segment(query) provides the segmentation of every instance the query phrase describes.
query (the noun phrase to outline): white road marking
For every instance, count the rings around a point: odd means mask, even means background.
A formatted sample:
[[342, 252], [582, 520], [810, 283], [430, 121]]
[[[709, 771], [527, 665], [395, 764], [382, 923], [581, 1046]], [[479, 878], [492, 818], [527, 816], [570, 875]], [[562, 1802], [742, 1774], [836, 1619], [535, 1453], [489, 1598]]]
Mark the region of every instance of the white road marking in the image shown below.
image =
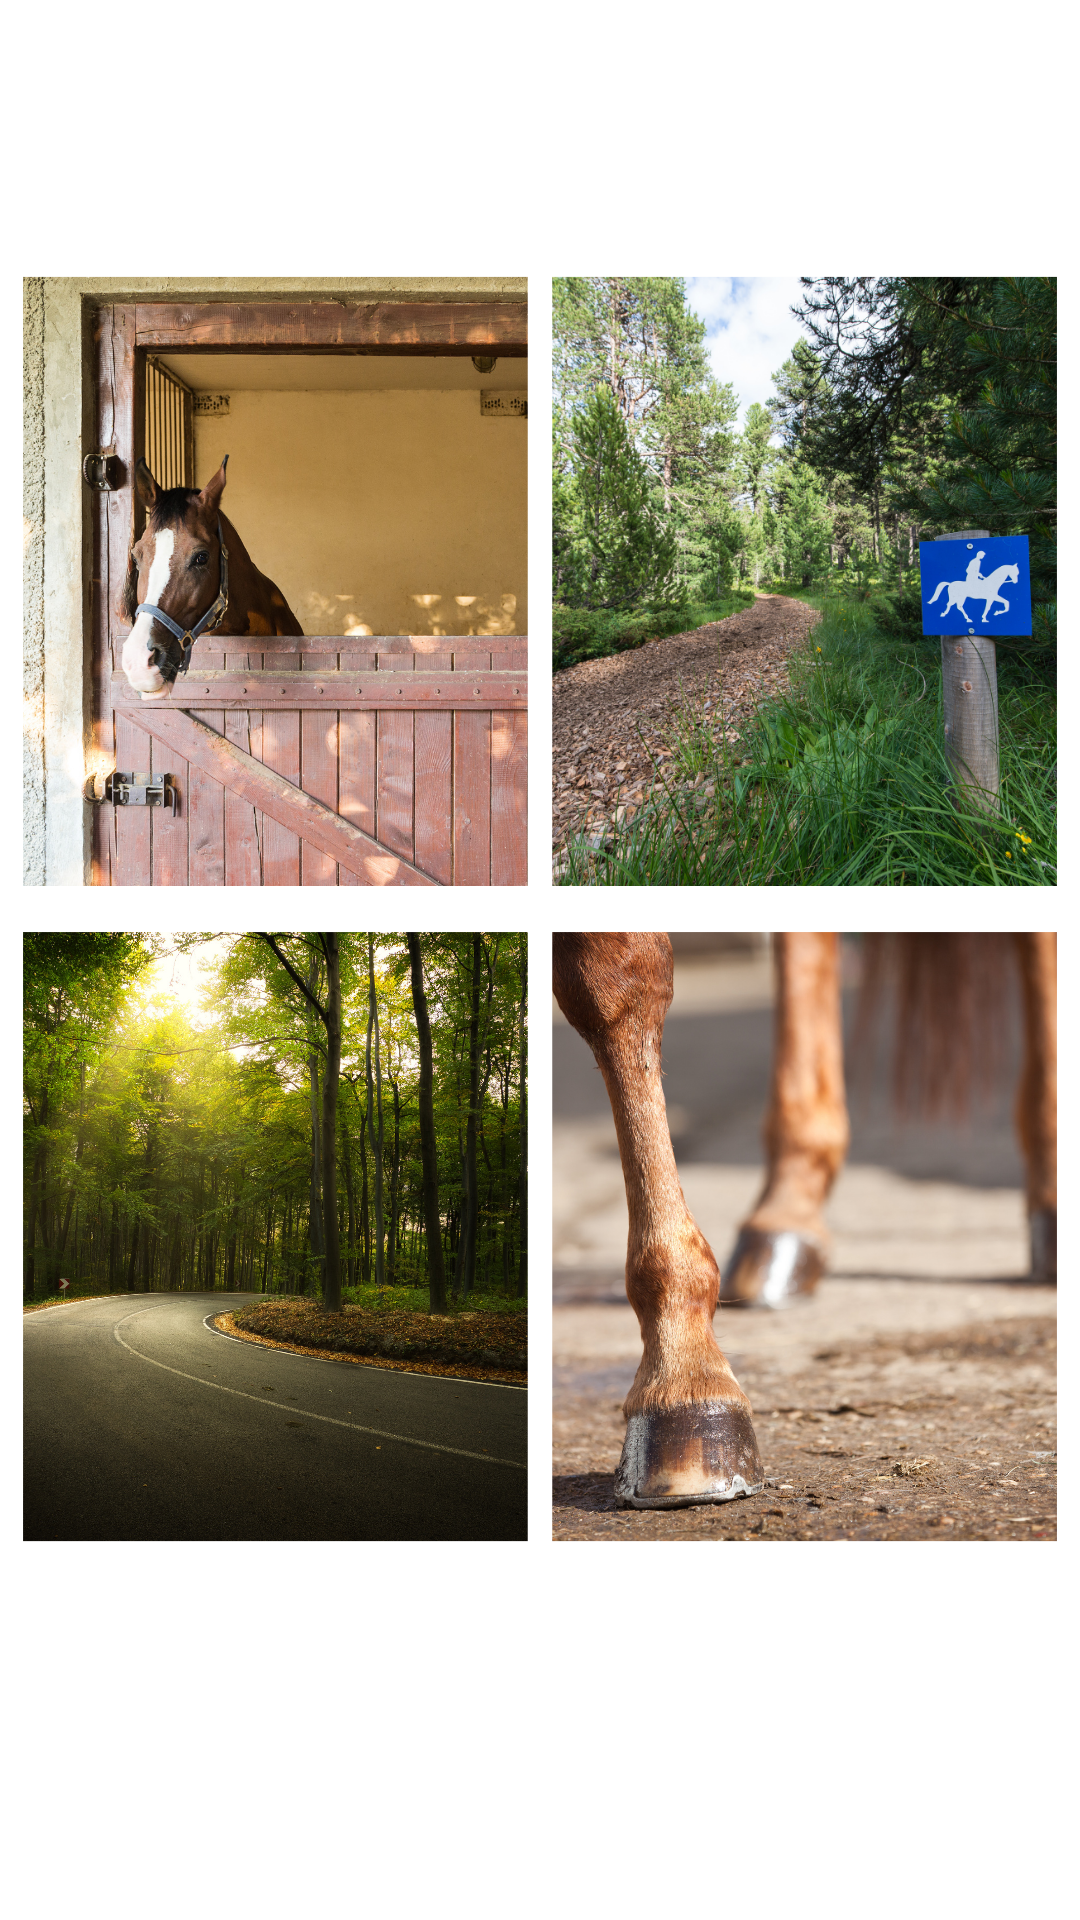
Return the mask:
[[[526, 1463], [426, 1441], [308, 1412], [302, 1409], [285, 1407], [281, 1409], [303, 1417], [410, 1446], [525, 1471]], [[122, 1337], [118, 1329], [130, 1320], [154, 1309], [142, 1309], [126, 1316], [114, 1326], [114, 1339], [134, 1356], [171, 1373], [205, 1387], [238, 1397], [246, 1398], [261, 1407], [274, 1406], [274, 1402], [194, 1376], [137, 1352]]]
[[[138, 618], [123, 648], [122, 667], [133, 689], [145, 693], [152, 693], [163, 689], [165, 682], [157, 666], [150, 666], [149, 653], [153, 623], [152, 616], [143, 613]], [[151, 565], [145, 604], [160, 605], [162, 595], [169, 581], [176, 535], [171, 529], [156, 533], [154, 558]]]

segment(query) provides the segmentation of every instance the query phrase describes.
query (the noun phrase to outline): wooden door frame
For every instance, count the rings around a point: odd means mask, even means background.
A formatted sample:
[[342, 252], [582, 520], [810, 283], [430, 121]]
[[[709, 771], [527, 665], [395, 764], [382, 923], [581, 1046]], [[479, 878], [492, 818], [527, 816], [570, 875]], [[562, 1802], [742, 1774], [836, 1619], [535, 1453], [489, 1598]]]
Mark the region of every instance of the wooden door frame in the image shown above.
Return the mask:
[[[151, 353], [349, 354], [517, 358], [527, 356], [527, 303], [522, 301], [412, 301], [243, 299], [216, 301], [160, 301], [137, 298], [128, 302], [94, 302], [90, 325], [95, 389], [92, 399], [95, 449], [112, 450], [114, 488], [93, 494], [88, 646], [90, 687], [89, 758], [95, 769], [113, 761], [114, 718], [109, 670], [113, 619], [126, 575], [129, 547], [143, 529], [144, 511], [134, 494], [134, 466], [145, 451], [145, 359]], [[111, 841], [106, 807], [93, 807], [90, 884], [111, 885]]]

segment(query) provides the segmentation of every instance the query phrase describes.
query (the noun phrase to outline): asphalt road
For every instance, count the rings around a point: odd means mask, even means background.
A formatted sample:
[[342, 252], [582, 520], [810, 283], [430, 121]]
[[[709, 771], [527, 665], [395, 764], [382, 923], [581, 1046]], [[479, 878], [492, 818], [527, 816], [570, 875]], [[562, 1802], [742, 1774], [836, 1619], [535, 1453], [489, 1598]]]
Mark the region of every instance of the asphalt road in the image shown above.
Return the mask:
[[223, 1337], [204, 1324], [208, 1316], [237, 1308], [250, 1294], [123, 1295], [24, 1315], [25, 1535], [27, 1539], [163, 1540], [526, 1539], [526, 1393], [519, 1389], [308, 1358]]

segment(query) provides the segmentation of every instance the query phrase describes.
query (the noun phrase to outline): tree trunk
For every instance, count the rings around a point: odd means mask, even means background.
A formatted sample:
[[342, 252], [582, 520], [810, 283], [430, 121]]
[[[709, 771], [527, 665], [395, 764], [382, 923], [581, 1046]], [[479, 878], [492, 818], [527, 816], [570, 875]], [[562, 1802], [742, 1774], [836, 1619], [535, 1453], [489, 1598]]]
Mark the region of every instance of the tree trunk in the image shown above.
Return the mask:
[[344, 1162], [348, 1216], [348, 1254], [346, 1264], [347, 1284], [352, 1287], [356, 1286], [357, 1262], [357, 1230], [353, 1162], [347, 1127], [343, 1127], [341, 1138], [341, 1149]]
[[135, 1222], [132, 1229], [131, 1247], [126, 1280], [126, 1291], [130, 1293], [135, 1290], [135, 1273], [140, 1234], [139, 1224]]
[[341, 1289], [339, 1223], [337, 1196], [337, 1111], [341, 1056], [341, 1011], [340, 960], [337, 932], [320, 934], [326, 958], [327, 978], [326, 1007], [323, 1015], [327, 1046], [327, 1061], [324, 1076], [322, 1142], [323, 1170], [323, 1227], [325, 1239], [325, 1259], [322, 1302], [327, 1312], [341, 1313]]
[[523, 936], [520, 952], [520, 992], [518, 1016], [520, 1063], [520, 1097], [519, 1140], [520, 1154], [518, 1199], [520, 1244], [517, 1293], [522, 1297], [527, 1293], [528, 1262], [527, 1218], [528, 1168], [527, 1075], [527, 936]]
[[369, 1199], [369, 1186], [367, 1153], [364, 1135], [364, 1117], [362, 1112], [361, 1136], [360, 1140], [362, 1181], [361, 1196], [362, 1285], [370, 1285], [372, 1266], [371, 1229]]
[[[309, 1193], [309, 1249], [320, 1272], [325, 1262], [325, 1242], [322, 1203], [322, 1148], [320, 1110], [319, 1060], [313, 1041], [309, 1054], [309, 1093], [311, 1145]], [[305, 1272], [301, 1292], [307, 1293], [307, 1276]]]
[[[369, 1005], [366, 1050], [367, 1120], [368, 1132], [373, 1154], [373, 1176], [375, 1223], [375, 1283], [380, 1292], [385, 1286], [383, 1209], [383, 1125], [378, 1017], [374, 976], [374, 935], [369, 933]], [[374, 1034], [375, 1079], [373, 1088], [372, 1067], [372, 1038]], [[379, 1116], [376, 1130], [373, 1099]]]
[[482, 935], [474, 932], [473, 938], [469, 1046], [469, 1101], [463, 1162], [462, 1226], [459, 1247], [459, 1294], [465, 1299], [472, 1292], [475, 1281], [477, 1213], [477, 1113], [480, 1057], [479, 1034], [480, 981], [482, 961]]
[[399, 1228], [398, 1205], [399, 1199], [400, 1145], [400, 1098], [398, 1083], [391, 1079], [394, 1119], [390, 1182], [390, 1224], [388, 1238], [387, 1283], [392, 1286], [396, 1283], [397, 1263], [397, 1243]]
[[119, 1262], [118, 1227], [118, 1208], [115, 1194], [111, 1201], [107, 1281], [111, 1291], [116, 1289], [117, 1273]]
[[32, 1180], [30, 1184], [27, 1231], [24, 1252], [24, 1293], [32, 1297], [35, 1289], [35, 1239], [37, 1227], [37, 1201], [36, 1180]]
[[418, 933], [408, 933], [407, 937], [410, 956], [413, 1003], [417, 1027], [419, 1060], [419, 1109], [424, 1215], [427, 1236], [429, 1313], [446, 1313], [446, 1286], [438, 1192], [438, 1167], [433, 1105], [433, 1071], [431, 1029], [423, 977], [423, 970]]
[[267, 1206], [265, 1221], [265, 1232], [261, 1284], [260, 1291], [266, 1294], [270, 1253], [272, 1243], [275, 1206], [275, 1197], [271, 1196]]

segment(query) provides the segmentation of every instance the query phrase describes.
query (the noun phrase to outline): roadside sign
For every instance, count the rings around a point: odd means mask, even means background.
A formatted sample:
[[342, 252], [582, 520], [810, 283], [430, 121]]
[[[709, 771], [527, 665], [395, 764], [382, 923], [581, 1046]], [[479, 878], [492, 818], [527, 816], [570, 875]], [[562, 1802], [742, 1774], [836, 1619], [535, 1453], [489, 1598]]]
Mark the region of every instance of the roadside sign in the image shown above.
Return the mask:
[[1000, 537], [975, 536], [968, 538], [920, 542], [921, 593], [924, 634], [947, 635], [972, 632], [983, 638], [1032, 635], [1028, 536]]
[[70, 1285], [70, 1281], [64, 1277], [59, 1280], [59, 1289], [63, 1292], [67, 1290]]

